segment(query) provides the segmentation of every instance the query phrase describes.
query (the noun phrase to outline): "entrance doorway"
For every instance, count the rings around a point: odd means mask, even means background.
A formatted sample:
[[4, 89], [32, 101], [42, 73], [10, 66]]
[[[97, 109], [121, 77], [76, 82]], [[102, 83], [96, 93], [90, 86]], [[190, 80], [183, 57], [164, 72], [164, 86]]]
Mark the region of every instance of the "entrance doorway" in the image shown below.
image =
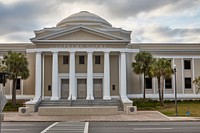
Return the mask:
[[102, 100], [103, 96], [103, 90], [102, 83], [102, 79], [94, 79], [93, 81], [94, 85], [93, 83], [94, 93], [94, 98], [96, 99], [100, 99], [101, 98]]
[[77, 84], [78, 82], [77, 87], [77, 98], [80, 99], [86, 99], [87, 91], [87, 86], [86, 81], [88, 80], [84, 79], [77, 79]]
[[61, 79], [61, 99], [67, 99], [69, 96], [69, 79]]

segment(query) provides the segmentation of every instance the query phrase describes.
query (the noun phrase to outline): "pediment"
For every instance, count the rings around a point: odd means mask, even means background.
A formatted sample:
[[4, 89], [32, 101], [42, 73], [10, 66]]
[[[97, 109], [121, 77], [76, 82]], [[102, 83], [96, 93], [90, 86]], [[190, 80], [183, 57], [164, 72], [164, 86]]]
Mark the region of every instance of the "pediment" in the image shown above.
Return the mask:
[[78, 30], [80, 31], [77, 31], [67, 34], [56, 36], [58, 37], [48, 38], [51, 40], [111, 40], [113, 39], [103, 36], [102, 36], [88, 32], [83, 30]]
[[72, 29], [67, 29], [59, 31], [57, 31], [53, 33], [40, 37], [36, 37], [32, 39], [33, 43], [36, 39], [37, 41], [42, 40], [40, 41], [49, 40], [53, 40], [57, 41], [58, 40], [62, 41], [67, 40], [84, 40], [124, 40], [123, 38], [115, 36], [111, 34], [95, 29], [87, 28], [89, 27], [85, 27], [79, 26], [81, 27], [70, 28]]

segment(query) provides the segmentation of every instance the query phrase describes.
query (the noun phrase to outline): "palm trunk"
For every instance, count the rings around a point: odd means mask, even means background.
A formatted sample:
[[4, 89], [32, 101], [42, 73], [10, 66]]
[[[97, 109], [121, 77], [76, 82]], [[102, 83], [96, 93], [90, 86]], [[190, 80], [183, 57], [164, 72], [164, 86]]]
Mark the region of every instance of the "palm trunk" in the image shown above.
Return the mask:
[[161, 93], [162, 103], [164, 99], [164, 80], [162, 75], [161, 78]]
[[16, 87], [17, 79], [13, 79], [12, 93], [12, 105], [15, 106], [16, 106]]
[[163, 106], [163, 104], [161, 92], [161, 78], [158, 78], [158, 87], [159, 99], [161, 106]]
[[146, 86], [145, 77], [145, 73], [143, 79], [144, 77], [144, 86], [143, 90], [144, 88], [143, 95], [143, 99], [145, 99], [146, 91]]

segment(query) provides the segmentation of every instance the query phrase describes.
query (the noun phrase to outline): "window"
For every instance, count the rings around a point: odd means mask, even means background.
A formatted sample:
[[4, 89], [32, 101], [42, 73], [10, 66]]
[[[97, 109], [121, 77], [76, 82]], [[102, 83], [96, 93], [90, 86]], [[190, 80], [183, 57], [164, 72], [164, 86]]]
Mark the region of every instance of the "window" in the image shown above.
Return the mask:
[[112, 90], [115, 90], [115, 85], [112, 85]]
[[21, 86], [21, 85], [20, 81], [21, 82], [20, 78], [17, 79], [16, 90], [20, 90]]
[[171, 79], [166, 79], [165, 82], [165, 88], [168, 89], [172, 89], [172, 79], [170, 78]]
[[191, 89], [191, 78], [185, 78], [185, 89]]
[[191, 60], [184, 60], [184, 69], [191, 69]]
[[48, 85], [48, 91], [51, 91], [51, 85]]
[[147, 89], [152, 89], [152, 78], [145, 78], [146, 88]]
[[79, 56], [79, 64], [84, 64], [85, 62], [85, 61], [84, 58], [85, 60], [84, 56]]
[[69, 56], [63, 56], [63, 64], [68, 64], [69, 62]]
[[100, 56], [95, 56], [95, 64], [101, 64]]

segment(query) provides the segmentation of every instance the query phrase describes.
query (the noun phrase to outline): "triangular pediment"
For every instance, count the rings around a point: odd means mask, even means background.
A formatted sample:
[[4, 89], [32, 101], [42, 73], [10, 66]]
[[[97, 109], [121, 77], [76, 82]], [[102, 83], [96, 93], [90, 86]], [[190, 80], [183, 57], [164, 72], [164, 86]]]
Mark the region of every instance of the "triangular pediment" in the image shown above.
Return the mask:
[[103, 36], [91, 33], [84, 30], [79, 30], [68, 34], [60, 35], [56, 37], [50, 38], [50, 40], [112, 40], [112, 38], [110, 38]]
[[119, 37], [116, 36], [99, 30], [86, 27], [79, 26], [79, 27], [72, 28], [68, 29], [60, 30], [62, 31], [57, 31], [53, 33], [40, 37], [36, 37], [31, 41], [38, 40], [124, 40], [123, 38]]

